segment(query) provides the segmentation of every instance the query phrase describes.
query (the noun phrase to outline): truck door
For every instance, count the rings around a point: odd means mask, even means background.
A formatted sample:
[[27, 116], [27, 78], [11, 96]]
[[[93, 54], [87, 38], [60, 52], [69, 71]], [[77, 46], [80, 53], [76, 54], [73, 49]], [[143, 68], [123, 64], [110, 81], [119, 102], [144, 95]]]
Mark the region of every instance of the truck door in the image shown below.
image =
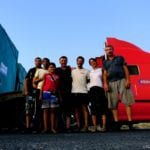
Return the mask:
[[131, 88], [132, 91], [134, 95], [134, 98], [137, 99], [139, 98], [139, 90], [138, 86], [139, 88], [138, 82], [140, 79], [140, 71], [138, 66], [136, 65], [128, 65], [128, 69], [130, 74]]

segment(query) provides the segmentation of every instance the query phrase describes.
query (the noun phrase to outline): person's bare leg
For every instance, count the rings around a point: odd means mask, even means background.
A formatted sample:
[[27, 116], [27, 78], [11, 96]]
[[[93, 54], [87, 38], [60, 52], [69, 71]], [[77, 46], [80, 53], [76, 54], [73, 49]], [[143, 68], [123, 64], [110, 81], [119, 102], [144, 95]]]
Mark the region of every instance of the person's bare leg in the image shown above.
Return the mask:
[[94, 127], [95, 125], [96, 127], [97, 123], [96, 115], [92, 115], [92, 123]]
[[56, 112], [55, 108], [51, 108], [50, 115], [50, 119], [51, 127], [51, 131], [54, 133], [56, 133], [55, 127], [56, 129], [55, 124], [56, 120], [55, 115], [55, 110]]
[[102, 128], [106, 128], [106, 115], [102, 115]]
[[48, 109], [44, 109], [43, 112], [43, 119], [44, 131], [47, 131], [48, 129]]
[[71, 121], [69, 116], [66, 116], [66, 129], [69, 129], [70, 127], [70, 123]]
[[126, 106], [126, 111], [128, 119], [128, 121], [132, 121], [132, 117], [131, 106]]
[[118, 118], [118, 111], [115, 107], [115, 109], [111, 109], [113, 116], [114, 121], [113, 128], [116, 130], [120, 130], [120, 126]]
[[80, 119], [79, 110], [77, 109], [75, 109], [75, 116], [77, 124], [77, 127], [80, 128]]
[[118, 122], [118, 110], [116, 109], [111, 109], [113, 116], [114, 121], [117, 122]]
[[26, 128], [29, 129], [30, 127], [31, 121], [31, 117], [28, 115], [26, 115]]
[[96, 115], [92, 115], [92, 126], [91, 126], [87, 129], [91, 132], [96, 132], [97, 128], [97, 119]]
[[130, 130], [133, 130], [132, 115], [131, 106], [126, 106], [126, 111], [128, 119], [128, 125]]
[[87, 128], [88, 128], [88, 110], [87, 105], [83, 105], [82, 108], [84, 120], [84, 127]]

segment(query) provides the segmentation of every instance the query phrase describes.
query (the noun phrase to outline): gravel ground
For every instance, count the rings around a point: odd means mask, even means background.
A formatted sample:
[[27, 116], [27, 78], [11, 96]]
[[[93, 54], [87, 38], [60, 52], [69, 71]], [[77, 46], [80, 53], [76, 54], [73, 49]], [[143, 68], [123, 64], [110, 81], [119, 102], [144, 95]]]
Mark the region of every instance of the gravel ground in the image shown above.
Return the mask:
[[130, 150], [140, 149], [138, 150], [150, 149], [150, 130], [137, 130], [135, 131], [123, 131], [117, 132], [97, 133], [75, 133], [65, 134], [61, 133], [57, 134], [19, 134], [5, 134], [7, 133], [0, 134], [0, 150], [117, 150], [127, 150], [132, 149]]

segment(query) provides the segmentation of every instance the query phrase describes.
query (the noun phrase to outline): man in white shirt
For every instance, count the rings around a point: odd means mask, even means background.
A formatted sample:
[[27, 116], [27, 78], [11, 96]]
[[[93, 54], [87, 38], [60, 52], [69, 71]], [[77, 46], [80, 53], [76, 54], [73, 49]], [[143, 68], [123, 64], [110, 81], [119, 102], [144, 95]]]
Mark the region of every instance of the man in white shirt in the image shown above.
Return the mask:
[[42, 62], [43, 68], [40, 68], [36, 70], [33, 80], [33, 86], [38, 89], [41, 90], [43, 79], [44, 75], [47, 73], [48, 73], [48, 69], [50, 62], [48, 58], [43, 58]]
[[36, 88], [39, 94], [38, 98], [36, 100], [37, 105], [35, 106], [37, 106], [36, 111], [36, 125], [39, 131], [41, 128], [41, 100], [39, 99], [40, 95], [40, 91], [42, 87], [43, 79], [44, 76], [47, 72], [48, 74], [48, 69], [50, 62], [51, 61], [47, 58], [43, 58], [42, 62], [43, 68], [40, 68], [36, 70], [33, 80], [33, 87]]
[[88, 107], [87, 107], [89, 103], [88, 96], [88, 94], [87, 83], [89, 79], [89, 71], [87, 69], [83, 68], [84, 60], [84, 58], [82, 56], [78, 56], [80, 57], [77, 57], [77, 68], [72, 70], [72, 86], [73, 104], [73, 108], [75, 112], [76, 122], [77, 120], [77, 126], [79, 130], [81, 127], [81, 116], [80, 112], [84, 113], [83, 114], [83, 128], [80, 130], [84, 132], [88, 131]]

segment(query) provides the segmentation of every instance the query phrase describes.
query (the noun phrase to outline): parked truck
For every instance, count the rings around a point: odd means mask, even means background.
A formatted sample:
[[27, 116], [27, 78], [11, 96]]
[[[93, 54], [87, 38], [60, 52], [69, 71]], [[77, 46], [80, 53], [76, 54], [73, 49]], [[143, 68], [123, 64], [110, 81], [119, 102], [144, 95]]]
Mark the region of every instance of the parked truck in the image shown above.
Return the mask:
[[23, 81], [26, 74], [26, 72], [22, 64], [18, 63], [18, 51], [13, 43], [2, 26], [1, 24], [0, 27], [0, 123], [0, 128], [13, 128], [21, 125], [19, 120], [17, 119], [20, 119], [19, 114], [20, 116], [24, 108], [24, 98], [22, 93], [23, 89]]
[[[132, 109], [133, 120], [136, 122], [145, 121], [150, 121], [150, 69], [149, 71], [150, 65], [150, 53], [143, 50], [137, 46], [133, 44], [126, 41], [121, 40], [114, 38], [109, 37], [108, 39], [107, 37], [105, 44], [108, 45], [112, 45], [114, 48], [114, 54], [116, 55], [120, 55], [124, 57], [127, 63], [128, 69], [129, 69], [131, 84], [131, 89], [134, 95], [135, 100], [135, 104], [133, 104]], [[119, 120], [122, 121], [127, 121], [127, 117], [124, 105], [120, 102], [119, 105]], [[101, 67], [103, 62], [105, 59], [105, 55], [101, 56], [96, 58], [99, 67]]]

